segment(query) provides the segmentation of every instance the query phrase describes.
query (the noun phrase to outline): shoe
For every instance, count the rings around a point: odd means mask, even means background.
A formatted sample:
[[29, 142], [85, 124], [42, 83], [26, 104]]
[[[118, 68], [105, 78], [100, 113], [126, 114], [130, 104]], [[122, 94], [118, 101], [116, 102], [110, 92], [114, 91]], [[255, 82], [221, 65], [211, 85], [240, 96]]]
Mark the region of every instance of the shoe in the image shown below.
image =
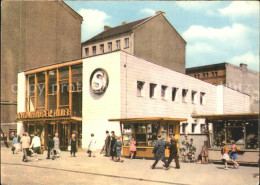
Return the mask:
[[169, 170], [169, 166], [168, 166], [164, 168], [166, 169], [164, 170]]
[[180, 169], [180, 167], [176, 167], [176, 169]]
[[47, 157], [46, 159], [51, 159]]
[[237, 170], [239, 168], [239, 164], [238, 163], [235, 167]]
[[155, 169], [154, 168], [151, 164], [150, 167], [151, 169]]
[[28, 160], [24, 160], [23, 162], [28, 162]]
[[229, 169], [225, 167], [224, 169], [227, 170]]

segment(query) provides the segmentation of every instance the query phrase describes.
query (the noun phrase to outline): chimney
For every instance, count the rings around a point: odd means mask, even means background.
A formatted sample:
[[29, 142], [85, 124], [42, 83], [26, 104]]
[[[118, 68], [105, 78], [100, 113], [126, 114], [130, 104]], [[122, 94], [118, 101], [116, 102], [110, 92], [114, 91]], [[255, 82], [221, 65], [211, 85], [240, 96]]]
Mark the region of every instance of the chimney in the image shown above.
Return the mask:
[[247, 64], [241, 63], [240, 62], [240, 67], [241, 69], [245, 69], [246, 71], [247, 67]]
[[123, 21], [121, 25], [125, 25], [126, 23], [126, 21], [124, 21], [124, 23]]
[[110, 27], [106, 25], [104, 27], [104, 31], [106, 31], [110, 29], [112, 27]]
[[164, 16], [165, 16], [165, 12], [160, 11], [156, 11], [156, 15], [161, 14]]

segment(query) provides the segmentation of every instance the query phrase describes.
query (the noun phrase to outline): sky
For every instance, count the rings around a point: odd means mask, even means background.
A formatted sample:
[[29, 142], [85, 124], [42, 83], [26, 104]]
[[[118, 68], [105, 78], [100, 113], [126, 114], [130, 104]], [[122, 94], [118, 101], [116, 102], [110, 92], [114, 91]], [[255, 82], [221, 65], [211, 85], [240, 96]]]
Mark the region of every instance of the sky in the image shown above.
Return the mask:
[[167, 1], [65, 1], [67, 4], [82, 16], [84, 20], [81, 26], [82, 32], [82, 42], [87, 40], [103, 31], [105, 25], [112, 27], [120, 25], [123, 21], [130, 22], [154, 15], [156, 11], [161, 11], [165, 12], [166, 18], [184, 39], [187, 43], [186, 48], [186, 68], [225, 62], [237, 65], [241, 63], [247, 64], [250, 70], [259, 71], [259, 1]]

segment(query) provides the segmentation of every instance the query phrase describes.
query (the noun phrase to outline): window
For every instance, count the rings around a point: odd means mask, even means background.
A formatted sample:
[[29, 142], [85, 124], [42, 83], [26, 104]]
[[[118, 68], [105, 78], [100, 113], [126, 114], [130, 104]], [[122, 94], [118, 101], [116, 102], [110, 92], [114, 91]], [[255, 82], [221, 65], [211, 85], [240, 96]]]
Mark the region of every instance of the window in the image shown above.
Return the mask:
[[116, 42], [116, 46], [117, 50], [120, 50], [121, 49], [120, 40], [117, 40]]
[[125, 48], [129, 48], [129, 38], [125, 38]]
[[206, 131], [205, 124], [201, 124], [200, 127], [200, 132], [203, 133]]
[[186, 128], [188, 124], [186, 123], [182, 123], [182, 133], [186, 133]]
[[137, 96], [143, 96], [143, 89], [145, 82], [139, 81], [137, 81]]
[[112, 42], [109, 42], [108, 45], [108, 52], [111, 52], [112, 50]]
[[200, 94], [200, 105], [205, 105], [205, 94], [206, 93], [202, 92]]
[[197, 78], [197, 75], [195, 73], [194, 77]]
[[89, 55], [89, 48], [85, 48], [85, 54], [87, 58]]
[[71, 66], [72, 78], [72, 112], [73, 116], [76, 116], [81, 117], [82, 115], [82, 64], [77, 65]]
[[215, 72], [212, 72], [212, 76], [214, 77], [215, 76]]
[[161, 88], [161, 98], [162, 100], [166, 100], [167, 98], [167, 86], [162, 85]]
[[48, 110], [56, 110], [57, 108], [57, 70], [54, 70], [46, 72], [48, 73]]
[[40, 109], [44, 110], [45, 108], [45, 72], [40, 72], [42, 73], [37, 73], [37, 83], [38, 81], [37, 88], [37, 110], [42, 110]]
[[187, 89], [183, 89], [182, 92], [182, 101], [183, 103], [187, 102], [187, 94], [188, 90]]
[[192, 124], [192, 128], [191, 132], [194, 133], [195, 133], [195, 129], [197, 124]]
[[157, 84], [150, 83], [150, 98], [155, 98], [156, 96], [155, 92]]
[[206, 74], [204, 72], [203, 75], [204, 79], [206, 76]]
[[101, 44], [100, 47], [100, 54], [103, 54], [104, 52], [104, 44]]
[[93, 55], [96, 55], [96, 46], [94, 46], [92, 47]]
[[178, 88], [174, 87], [172, 89], [172, 101], [177, 101], [177, 97], [176, 99], [177, 95]]
[[31, 112], [35, 111], [35, 88], [36, 90], [35, 85], [35, 75], [33, 74], [34, 75], [29, 75], [27, 78], [27, 100], [26, 98], [27, 105], [26, 107], [27, 111]]
[[197, 103], [196, 102], [196, 97], [197, 91], [192, 91], [191, 96], [192, 105], [193, 104]]

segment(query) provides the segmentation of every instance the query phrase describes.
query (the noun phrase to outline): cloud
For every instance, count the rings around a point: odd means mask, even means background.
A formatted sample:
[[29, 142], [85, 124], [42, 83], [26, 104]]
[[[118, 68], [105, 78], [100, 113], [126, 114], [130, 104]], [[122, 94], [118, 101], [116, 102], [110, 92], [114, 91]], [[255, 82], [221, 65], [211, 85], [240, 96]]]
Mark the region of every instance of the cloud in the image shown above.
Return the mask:
[[84, 21], [83, 22], [81, 26], [82, 32], [81, 30], [82, 35], [82, 39], [81, 37], [82, 42], [87, 40], [99, 33], [103, 31], [104, 25], [108, 24], [107, 20], [111, 17], [104, 12], [96, 9], [80, 9], [78, 13], [82, 16]]
[[259, 2], [257, 1], [250, 1], [252, 2], [246, 1], [232, 1], [227, 7], [219, 9], [218, 11], [221, 15], [226, 16], [228, 16], [232, 18], [237, 18], [237, 17], [241, 18], [255, 16], [259, 16]]
[[141, 9], [139, 13], [149, 15], [150, 16], [151, 15], [155, 15], [155, 13], [156, 11], [152, 9], [148, 8], [143, 8], [145, 9]]
[[243, 63], [249, 64], [252, 67], [256, 69], [254, 70], [258, 70], [259, 68], [259, 55], [255, 55], [253, 52], [249, 51], [246, 53], [245, 53], [242, 55], [235, 56], [228, 60], [232, 63], [236, 65], [240, 65], [238, 64]]
[[214, 8], [215, 6], [220, 4], [220, 2], [214, 1], [216, 2], [212, 2], [204, 1], [206, 2], [200, 1], [176, 1], [175, 3], [180, 7], [186, 10], [193, 11], [197, 11], [206, 10], [208, 13], [208, 11], [210, 8]]

